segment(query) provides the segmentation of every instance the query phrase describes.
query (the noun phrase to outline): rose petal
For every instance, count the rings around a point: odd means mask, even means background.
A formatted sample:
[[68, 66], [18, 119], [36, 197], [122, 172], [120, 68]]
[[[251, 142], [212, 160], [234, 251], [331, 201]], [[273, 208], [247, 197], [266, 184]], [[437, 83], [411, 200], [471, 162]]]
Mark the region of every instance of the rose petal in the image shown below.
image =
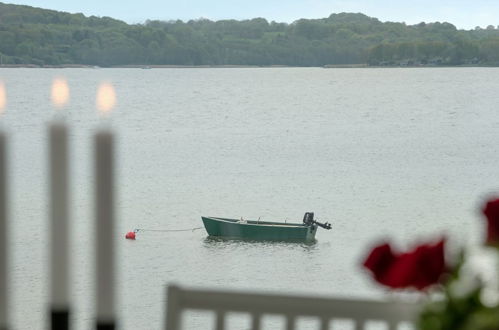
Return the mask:
[[484, 207], [483, 212], [487, 219], [487, 230], [485, 244], [493, 246], [499, 246], [499, 199], [494, 199], [496, 200], [491, 200], [487, 202], [486, 206]]

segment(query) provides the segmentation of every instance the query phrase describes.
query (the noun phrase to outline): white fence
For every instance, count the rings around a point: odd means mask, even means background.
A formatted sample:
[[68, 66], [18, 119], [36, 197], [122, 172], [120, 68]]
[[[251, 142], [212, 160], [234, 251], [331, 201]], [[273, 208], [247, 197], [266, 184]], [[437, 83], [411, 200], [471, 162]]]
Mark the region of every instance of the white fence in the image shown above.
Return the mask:
[[251, 315], [251, 330], [261, 330], [261, 318], [265, 315], [280, 315], [286, 317], [286, 330], [295, 330], [297, 317], [314, 317], [320, 320], [320, 330], [330, 329], [330, 320], [348, 320], [352, 321], [356, 330], [364, 329], [366, 323], [372, 321], [380, 321], [386, 324], [388, 330], [396, 330], [401, 323], [412, 323], [419, 310], [419, 305], [405, 302], [383, 302], [359, 300], [320, 298], [316, 297], [249, 293], [224, 291], [184, 289], [177, 286], [168, 286], [168, 304], [165, 325], [165, 330], [182, 330], [182, 315], [184, 310], [197, 310], [212, 311], [215, 315], [215, 330], [226, 330], [225, 324], [226, 314], [230, 312], [243, 312]]

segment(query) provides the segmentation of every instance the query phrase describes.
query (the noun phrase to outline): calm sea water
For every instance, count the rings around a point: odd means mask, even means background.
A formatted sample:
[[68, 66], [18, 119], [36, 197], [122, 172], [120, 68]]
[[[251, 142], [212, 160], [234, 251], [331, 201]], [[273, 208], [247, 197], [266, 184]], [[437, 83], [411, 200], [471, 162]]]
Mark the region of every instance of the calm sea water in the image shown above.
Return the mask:
[[[46, 124], [53, 115], [49, 98], [51, 79], [65, 76], [71, 87], [71, 103], [66, 114], [72, 128], [72, 287], [73, 315], [78, 329], [91, 329], [94, 313], [93, 248], [94, 238], [93, 207], [92, 134], [100, 124], [95, 108], [95, 92], [100, 81], [110, 81], [116, 88], [118, 103], [110, 122], [118, 138], [118, 222], [115, 240], [118, 249], [120, 329], [160, 329], [166, 304], [165, 287], [171, 283], [197, 287], [247, 289], [269, 292], [318, 294], [329, 296], [379, 298], [386, 293], [371, 282], [358, 265], [371, 245], [386, 237], [401, 248], [445, 233], [453, 244], [478, 245], [482, 236], [479, 206], [488, 194], [499, 191], [499, 69], [486, 68], [382, 69], [259, 68], [255, 69], [0, 69], [0, 76], [8, 90], [8, 108], [1, 124], [11, 132], [11, 210], [10, 243], [12, 254], [11, 318], [16, 329], [44, 329], [48, 307], [47, 154]], [[208, 240], [204, 229], [184, 232], [139, 232], [137, 241], [126, 241], [123, 234], [135, 228], [162, 230], [186, 229], [202, 226], [200, 215], [300, 221], [305, 211], [314, 211], [318, 219], [332, 221], [333, 231], [319, 230], [316, 244], [255, 243]], [[200, 317], [194, 315], [190, 328], [207, 328]]]

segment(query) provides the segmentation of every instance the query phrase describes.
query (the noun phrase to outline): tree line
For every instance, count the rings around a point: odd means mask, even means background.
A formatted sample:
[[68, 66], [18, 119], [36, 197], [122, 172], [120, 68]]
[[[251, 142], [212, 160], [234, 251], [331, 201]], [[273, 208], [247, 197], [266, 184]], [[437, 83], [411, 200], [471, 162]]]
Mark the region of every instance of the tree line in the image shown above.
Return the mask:
[[245, 65], [266, 66], [275, 65], [298, 66], [311, 66], [365, 64], [374, 66], [385, 65], [499, 65], [499, 28], [492, 26], [467, 30], [459, 30], [450, 23], [423, 23], [412, 25], [394, 22], [383, 22], [359, 13], [347, 13], [333, 14], [323, 19], [301, 19], [289, 24], [258, 18], [247, 20], [226, 20], [212, 21], [207, 19], [166, 21], [147, 21], [143, 24], [130, 24], [108, 17], [87, 16], [25, 6], [0, 3], [0, 64], [67, 65], [78, 64], [100, 66], [149, 65]]

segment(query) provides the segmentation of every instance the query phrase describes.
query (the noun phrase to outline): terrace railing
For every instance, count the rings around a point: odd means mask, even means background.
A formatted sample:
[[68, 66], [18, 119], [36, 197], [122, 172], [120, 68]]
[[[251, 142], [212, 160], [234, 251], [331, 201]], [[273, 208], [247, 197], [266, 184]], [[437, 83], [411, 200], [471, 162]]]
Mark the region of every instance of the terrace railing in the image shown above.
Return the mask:
[[320, 321], [320, 330], [330, 329], [331, 321], [338, 320], [342, 321], [347, 320], [353, 323], [355, 330], [365, 329], [365, 325], [369, 322], [374, 321], [385, 323], [385, 329], [393, 330], [398, 329], [400, 325], [412, 325], [419, 310], [420, 306], [414, 303], [396, 301], [390, 302], [300, 296], [236, 292], [226, 291], [185, 289], [177, 286], [168, 286], [167, 309], [165, 324], [165, 330], [182, 330], [182, 316], [184, 311], [189, 310], [211, 311], [215, 316], [215, 330], [226, 330], [226, 317], [229, 312], [242, 312], [251, 315], [251, 330], [262, 330], [262, 317], [266, 315], [282, 315], [285, 319], [285, 330], [296, 330], [296, 320], [301, 317], [314, 317]]

